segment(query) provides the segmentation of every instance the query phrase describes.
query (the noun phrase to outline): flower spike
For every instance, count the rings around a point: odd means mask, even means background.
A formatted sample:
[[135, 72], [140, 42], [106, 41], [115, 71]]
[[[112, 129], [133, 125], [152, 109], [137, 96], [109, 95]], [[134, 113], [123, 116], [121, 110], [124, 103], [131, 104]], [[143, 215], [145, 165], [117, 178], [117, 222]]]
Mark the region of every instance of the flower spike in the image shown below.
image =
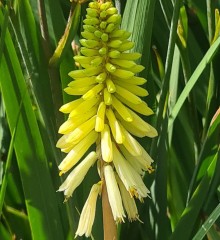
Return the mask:
[[[59, 165], [60, 175], [74, 168], [60, 187], [58, 191], [63, 191], [67, 200], [83, 180], [89, 169], [97, 162], [99, 174], [105, 184], [112, 214], [116, 223], [125, 222], [126, 212], [129, 221], [139, 220], [135, 199], [139, 199], [142, 203], [144, 198], [149, 196], [149, 192], [142, 179], [145, 171], [150, 172], [154, 171], [151, 165], [153, 161], [135, 137], [148, 137], [152, 138], [158, 136], [155, 128], [141, 118], [141, 115], [149, 116], [154, 113], [142, 98], [148, 95], [147, 90], [140, 85], [146, 84], [146, 79], [135, 75], [143, 70], [144, 66], [136, 64], [136, 60], [142, 57], [140, 53], [130, 53], [129, 50], [133, 48], [135, 43], [128, 40], [132, 34], [120, 28], [121, 17], [111, 1], [106, 0], [98, 1], [93, 0], [86, 10], [87, 14], [84, 23], [80, 41], [81, 45], [81, 54], [73, 57], [80, 69], [68, 73], [72, 80], [64, 90], [67, 94], [78, 96], [77, 99], [63, 105], [59, 110], [68, 115], [68, 119], [60, 126], [59, 133], [64, 135], [57, 141], [57, 147], [68, 154]], [[102, 183], [94, 184], [82, 211], [76, 235], [90, 237], [94, 220], [97, 197], [102, 191]], [[96, 151], [88, 152], [87, 151], [96, 144]]]

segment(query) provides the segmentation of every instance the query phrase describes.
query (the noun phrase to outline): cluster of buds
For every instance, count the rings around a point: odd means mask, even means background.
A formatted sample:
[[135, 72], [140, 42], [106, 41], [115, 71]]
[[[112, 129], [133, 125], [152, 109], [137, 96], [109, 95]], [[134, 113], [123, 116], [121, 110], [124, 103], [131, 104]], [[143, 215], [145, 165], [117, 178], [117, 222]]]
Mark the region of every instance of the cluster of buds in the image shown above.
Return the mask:
[[[81, 56], [74, 56], [75, 61], [83, 68], [68, 73], [73, 79], [64, 90], [67, 94], [80, 96], [79, 98], [62, 106], [60, 111], [69, 115], [68, 119], [60, 126], [59, 133], [64, 135], [57, 141], [57, 147], [67, 154], [59, 166], [60, 174], [67, 173], [72, 167], [73, 169], [59, 189], [63, 192], [67, 200], [83, 180], [92, 165], [98, 162], [101, 181], [93, 186], [81, 214], [78, 228], [76, 234], [90, 236], [95, 214], [97, 196], [102, 192], [102, 180], [105, 179], [108, 197], [115, 223], [123, 222], [126, 215], [130, 221], [138, 219], [138, 213], [134, 198], [141, 200], [148, 196], [149, 192], [142, 179], [144, 171], [152, 172], [151, 165], [153, 161], [146, 151], [134, 137], [156, 137], [158, 132], [138, 115], [148, 116], [154, 113], [141, 98], [147, 96], [148, 92], [141, 87], [147, 80], [134, 75], [144, 70], [144, 66], [134, 63], [142, 54], [128, 52], [135, 44], [128, 39], [131, 33], [120, 29], [121, 17], [115, 7], [108, 1], [104, 3], [94, 1], [90, 2], [84, 22], [81, 43]], [[96, 143], [96, 150], [86, 155], [90, 147]]]

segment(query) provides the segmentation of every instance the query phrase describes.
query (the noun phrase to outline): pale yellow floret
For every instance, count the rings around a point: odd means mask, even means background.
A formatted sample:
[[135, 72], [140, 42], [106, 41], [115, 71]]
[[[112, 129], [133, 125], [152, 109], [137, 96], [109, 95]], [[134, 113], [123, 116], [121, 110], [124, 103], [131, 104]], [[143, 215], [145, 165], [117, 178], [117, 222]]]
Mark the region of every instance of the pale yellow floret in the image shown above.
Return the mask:
[[113, 162], [118, 175], [122, 181], [126, 188], [129, 192], [131, 196], [134, 196], [142, 201], [144, 197], [147, 197], [150, 192], [144, 184], [144, 183], [141, 177], [132, 167], [129, 163], [122, 155], [119, 151], [114, 143], [113, 144]]
[[136, 52], [137, 53], [121, 53], [119, 57], [119, 59], [128, 60], [136, 60], [140, 58], [141, 56], [141, 54]]
[[143, 101], [139, 104], [134, 104], [128, 101], [124, 98], [116, 93], [115, 94], [115, 95], [117, 98], [119, 100], [135, 111], [141, 114], [148, 116], [153, 114], [154, 113], [151, 108], [149, 108], [147, 104]]
[[144, 148], [140, 145], [141, 150], [142, 148], [142, 152], [141, 156], [132, 156], [129, 152], [123, 145], [119, 145], [119, 147], [124, 156], [137, 171], [138, 172], [142, 175], [142, 171], [140, 170], [148, 171], [151, 167], [151, 165], [153, 162], [152, 158], [149, 155]]
[[116, 116], [120, 121], [127, 131], [128, 131], [135, 136], [139, 137], [143, 137], [147, 136], [148, 137], [152, 137], [152, 138], [157, 136], [157, 132], [155, 128], [154, 128], [149, 124], [142, 119], [135, 113], [131, 110], [129, 108], [129, 111], [133, 119], [133, 121], [132, 122], [128, 122], [124, 121], [124, 119], [117, 113], [116, 112]]
[[122, 145], [118, 145], [119, 148], [121, 152], [124, 157], [130, 164], [135, 170], [138, 174], [142, 176], [144, 175], [144, 171], [146, 171], [149, 169], [145, 166], [143, 167], [136, 158], [138, 158], [130, 154], [126, 148], [121, 144]]
[[84, 99], [81, 98], [77, 99], [68, 103], [65, 104], [58, 110], [64, 113], [69, 113], [76, 107], [84, 101], [82, 100]]
[[84, 100], [88, 100], [94, 97], [104, 88], [104, 84], [100, 83], [101, 84], [97, 84], [82, 96], [82, 97]]
[[64, 173], [71, 169], [81, 158], [89, 148], [96, 140], [98, 136], [98, 133], [94, 131], [91, 131], [83, 140], [76, 145], [74, 147], [67, 155], [63, 160], [58, 167], [61, 172], [60, 174]]
[[89, 85], [89, 86], [80, 87], [78, 88], [72, 87], [68, 87], [64, 89], [65, 92], [70, 95], [82, 95], [86, 93], [88, 91], [93, 87], [93, 85]]
[[94, 116], [79, 126], [73, 131], [71, 132], [66, 140], [67, 142], [71, 143], [76, 144], [82, 140], [85, 137], [93, 130], [95, 126], [96, 116]]
[[113, 82], [110, 78], [107, 78], [106, 81], [107, 88], [109, 93], [114, 93], [116, 90], [116, 88]]
[[140, 104], [142, 101], [139, 97], [129, 91], [125, 88], [122, 87], [118, 85], [116, 85], [116, 90], [117, 94], [121, 96], [127, 100], [128, 101], [134, 104]]
[[129, 193], [126, 189], [123, 183], [119, 177], [117, 176], [116, 178], [118, 183], [121, 194], [122, 199], [123, 203], [123, 205], [127, 213], [128, 218], [130, 222], [137, 220], [139, 220], [139, 216], [136, 204], [134, 199]]
[[112, 95], [111, 94], [107, 89], [106, 87], [104, 90], [104, 101], [106, 105], [111, 105], [112, 103]]
[[142, 85], [148, 81], [146, 79], [141, 77], [134, 76], [132, 77], [131, 77], [127, 79], [119, 78], [120, 77], [115, 77], [113, 78], [114, 82], [118, 84], [119, 85], [121, 84], [122, 87], [123, 85], [126, 89], [127, 84], [136, 85]]
[[101, 102], [99, 105], [96, 118], [95, 129], [96, 132], [100, 132], [104, 129], [105, 117], [106, 106], [104, 102]]
[[90, 153], [71, 171], [71, 172], [63, 183], [59, 188], [58, 191], [64, 191], [64, 194], [67, 200], [70, 196], [71, 196], [76, 188], [80, 185], [91, 166], [94, 164], [97, 159], [97, 155], [94, 151]]
[[72, 131], [81, 124], [83, 123], [96, 114], [97, 110], [97, 108], [98, 107], [94, 106], [87, 112], [82, 114], [77, 115], [74, 117], [70, 118], [61, 125], [58, 132], [61, 134], [66, 134], [71, 132]]
[[127, 60], [117, 59], [112, 59], [110, 60], [112, 64], [115, 64], [119, 66], [124, 68], [128, 68], [128, 69], [135, 66], [136, 64], [135, 62]]
[[74, 109], [71, 111], [69, 117], [73, 117], [83, 113], [87, 112], [94, 106], [99, 102], [100, 98], [100, 96], [98, 95], [93, 98], [88, 100], [85, 100]]
[[121, 116], [125, 121], [131, 122], [133, 120], [132, 117], [129, 112], [127, 107], [122, 104], [115, 96], [112, 96], [112, 105], [114, 108]]
[[64, 149], [71, 148], [76, 144], [69, 143], [66, 141], [69, 136], [69, 134], [66, 134], [62, 136], [57, 142], [56, 147], [59, 148]]
[[88, 197], [81, 212], [77, 230], [75, 235], [77, 236], [81, 236], [85, 234], [86, 237], [88, 237], [91, 235], [92, 227], [94, 222], [95, 216], [96, 206], [97, 198], [101, 191], [101, 183], [96, 183], [98, 184], [94, 184], [91, 189]]
[[124, 222], [124, 219], [125, 215], [122, 203], [122, 201], [120, 193], [117, 182], [116, 181], [114, 172], [111, 166], [110, 165], [106, 165], [105, 167], [104, 165], [104, 173], [106, 185], [108, 196], [109, 201], [111, 208], [114, 220], [117, 222]]
[[114, 138], [117, 143], [122, 144], [124, 139], [124, 136], [122, 132], [118, 122], [111, 108], [108, 108], [106, 111], [106, 115], [108, 119], [111, 130], [112, 133]]
[[[102, 73], [102, 67], [100, 66], [98, 67], [91, 67], [86, 69], [78, 70], [71, 71], [69, 74], [70, 77], [75, 78], [80, 78], [93, 76], [99, 74], [101, 71]], [[88, 51], [90, 50], [94, 50], [92, 49], [87, 49]], [[82, 52], [82, 49], [81, 50]]]
[[110, 129], [108, 125], [106, 124], [105, 123], [103, 131], [101, 133], [101, 147], [102, 159], [106, 162], [111, 162], [113, 157], [112, 148], [112, 142], [111, 138]]
[[119, 123], [121, 129], [124, 136], [124, 139], [123, 144], [128, 151], [134, 156], [140, 156], [142, 153], [142, 149], [141, 149], [139, 144], [135, 138], [131, 136], [127, 130], [122, 126], [123, 125]]
[[114, 79], [114, 82], [115, 84], [120, 86], [126, 89], [132, 93], [140, 97], [143, 97], [148, 96], [148, 91], [145, 89], [139, 86], [137, 86], [137, 84], [132, 83], [119, 80], [120, 79]]
[[75, 88], [79, 88], [88, 86], [93, 85], [97, 82], [96, 81], [95, 77], [86, 77], [84, 78], [78, 78], [73, 81], [72, 81], [67, 85], [70, 87]]
[[113, 76], [121, 78], [126, 79], [130, 78], [134, 76], [134, 73], [130, 71], [121, 69], [116, 69], [116, 71], [110, 74], [114, 75]]

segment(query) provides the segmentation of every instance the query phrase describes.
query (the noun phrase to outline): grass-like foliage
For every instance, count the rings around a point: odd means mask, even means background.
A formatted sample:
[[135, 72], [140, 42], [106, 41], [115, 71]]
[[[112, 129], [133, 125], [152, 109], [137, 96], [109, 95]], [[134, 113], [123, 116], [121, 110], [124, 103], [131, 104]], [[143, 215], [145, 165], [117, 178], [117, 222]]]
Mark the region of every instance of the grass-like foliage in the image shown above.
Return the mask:
[[[153, 167], [155, 171], [144, 176], [144, 182], [149, 189], [151, 198], [145, 199], [144, 203], [138, 203], [139, 217], [140, 221], [118, 224], [118, 239], [159, 240], [197, 240], [204, 239], [215, 240], [220, 239], [220, 154], [219, 150], [220, 136], [220, 66], [220, 24], [220, 1], [178, 0], [134, 0], [115, 0], [114, 3], [122, 17], [121, 28], [131, 33], [130, 40], [136, 43], [131, 51], [141, 53], [142, 57], [137, 61], [146, 68], [138, 75], [148, 80], [143, 86], [149, 92], [149, 96], [142, 98], [156, 114], [145, 119], [157, 129], [158, 137], [153, 139], [144, 138], [138, 139], [154, 160]], [[76, 190], [73, 196], [65, 204], [63, 193], [56, 192], [65, 178], [59, 176], [58, 167], [65, 155], [56, 148], [56, 142], [60, 137], [57, 132], [65, 117], [58, 109], [65, 103], [74, 100], [74, 96], [67, 95], [63, 90], [71, 80], [69, 72], [78, 69], [73, 57], [78, 54], [83, 22], [86, 17], [86, 11], [89, 1], [47, 0], [6, 0], [0, 2], [0, 239], [5, 240], [17, 239], [32, 240], [69, 240], [74, 238], [78, 223], [79, 216], [93, 183], [99, 180], [96, 167], [92, 167], [82, 184]], [[103, 226], [101, 202], [98, 198], [95, 221], [92, 231], [94, 239], [103, 239]]]

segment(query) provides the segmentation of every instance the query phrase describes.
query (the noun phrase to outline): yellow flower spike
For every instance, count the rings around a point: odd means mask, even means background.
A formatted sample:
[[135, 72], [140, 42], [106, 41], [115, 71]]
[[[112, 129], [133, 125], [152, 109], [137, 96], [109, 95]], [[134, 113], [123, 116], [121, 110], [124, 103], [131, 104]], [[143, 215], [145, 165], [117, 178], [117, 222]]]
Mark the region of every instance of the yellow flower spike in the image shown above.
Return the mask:
[[115, 140], [118, 144], [122, 144], [124, 139], [124, 136], [122, 132], [119, 124], [111, 108], [108, 108], [106, 111], [106, 115], [108, 119], [111, 130], [112, 133]]
[[[141, 98], [147, 96], [149, 92], [140, 86], [146, 83], [146, 79], [134, 75], [145, 68], [141, 65], [136, 64], [135, 60], [140, 58], [142, 54], [125, 52], [134, 46], [133, 42], [129, 40], [131, 33], [125, 30], [120, 29], [121, 17], [111, 1], [94, 1], [89, 3], [81, 35], [80, 42], [82, 46], [80, 51], [82, 56], [77, 55], [73, 58], [81, 69], [69, 72], [69, 76], [73, 79], [65, 90], [69, 95], [80, 95], [80, 98], [64, 105], [59, 111], [69, 114], [68, 118], [60, 127], [58, 132], [64, 135], [57, 141], [57, 147], [67, 154], [59, 166], [60, 175], [74, 168], [70, 174], [58, 190], [64, 192], [66, 199], [71, 196], [76, 187], [81, 183], [89, 169], [98, 159], [97, 166], [100, 177], [105, 179], [107, 194], [115, 223], [123, 222], [125, 217], [123, 203], [127, 214], [129, 221], [139, 220], [136, 205], [133, 196], [141, 201], [148, 196], [149, 192], [142, 179], [145, 170], [152, 173], [153, 169], [151, 165], [153, 161], [145, 150], [133, 136], [142, 137], [155, 137], [158, 133], [153, 127], [138, 116], [140, 114], [148, 116], [154, 113]], [[94, 220], [97, 197], [101, 190], [101, 184], [94, 184], [81, 214], [78, 228], [75, 234], [90, 236]], [[89, 154], [82, 162], [81, 159], [94, 143], [96, 143], [96, 152], [94, 158]], [[94, 159], [86, 161], [87, 158]]]
[[104, 165], [104, 173], [106, 184], [109, 202], [112, 210], [114, 220], [118, 223], [123, 222], [124, 222], [124, 219], [125, 215], [122, 203], [122, 201], [120, 193], [117, 182], [116, 181], [114, 172], [111, 166], [110, 165], [106, 165], [105, 167]]
[[81, 158], [92, 144], [95, 143], [96, 139], [97, 139], [98, 135], [95, 131], [92, 131], [80, 142], [73, 148], [63, 160], [58, 167], [60, 171], [61, 171], [64, 173], [70, 170]]
[[105, 114], [106, 106], [104, 102], [101, 102], [99, 105], [96, 118], [95, 129], [96, 132], [100, 132], [103, 131], [104, 127], [105, 119]]
[[104, 161], [110, 163], [108, 162], [112, 162], [113, 155], [112, 150], [112, 141], [111, 139], [109, 126], [106, 124], [105, 123], [104, 128], [101, 133], [101, 149], [102, 157]]

